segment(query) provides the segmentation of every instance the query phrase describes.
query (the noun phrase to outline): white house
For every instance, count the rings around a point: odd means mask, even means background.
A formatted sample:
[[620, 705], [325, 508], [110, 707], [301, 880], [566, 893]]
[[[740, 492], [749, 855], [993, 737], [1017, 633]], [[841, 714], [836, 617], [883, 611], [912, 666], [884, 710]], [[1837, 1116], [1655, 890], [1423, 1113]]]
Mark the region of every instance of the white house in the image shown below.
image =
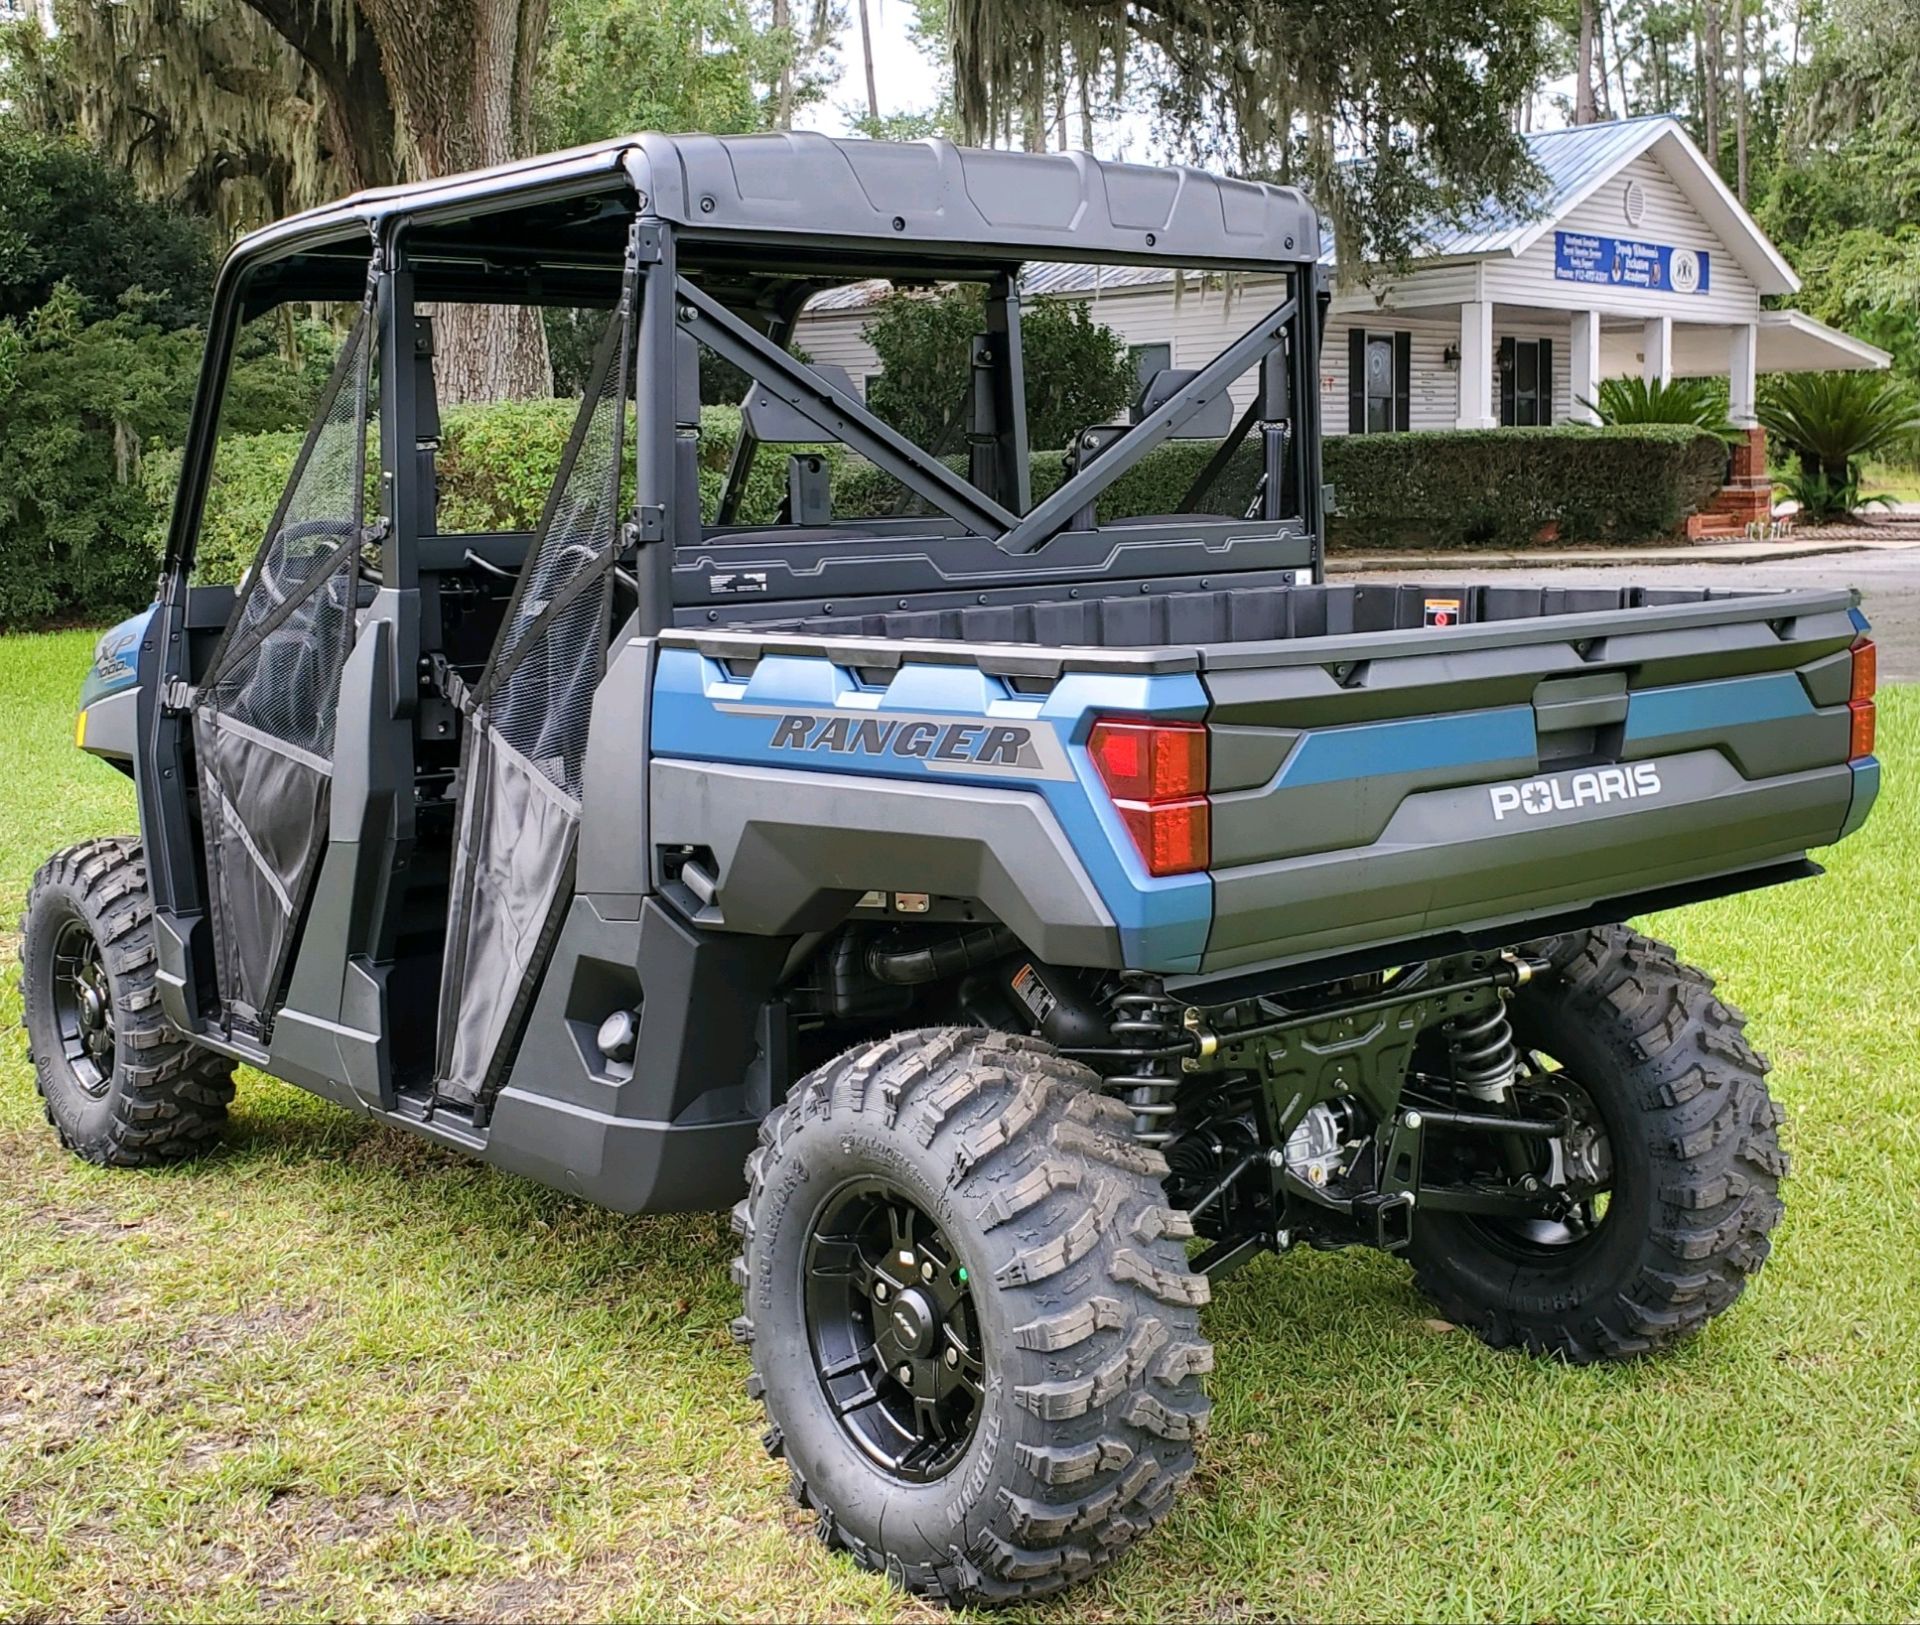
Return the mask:
[[[1528, 141], [1546, 182], [1533, 213], [1488, 213], [1468, 223], [1432, 227], [1411, 270], [1382, 284], [1336, 294], [1320, 365], [1325, 423], [1330, 433], [1551, 423], [1592, 417], [1586, 406], [1603, 376], [1726, 376], [1734, 422], [1752, 427], [1756, 372], [1884, 368], [1888, 354], [1793, 310], [1763, 309], [1762, 299], [1797, 292], [1799, 279], [1676, 121], [1663, 115], [1536, 133]], [[1254, 276], [1204, 283], [1159, 268], [1033, 266], [1022, 287], [1029, 298], [1081, 298], [1131, 345], [1143, 380], [1163, 367], [1199, 367], [1255, 318], [1267, 291]], [[861, 331], [886, 285], [869, 282], [820, 295], [801, 319], [796, 340], [815, 361], [839, 364], [863, 384], [879, 366]], [[1764, 487], [1764, 463], [1756, 429], [1734, 472]], [[1244, 378], [1235, 393], [1243, 404], [1254, 384]]]

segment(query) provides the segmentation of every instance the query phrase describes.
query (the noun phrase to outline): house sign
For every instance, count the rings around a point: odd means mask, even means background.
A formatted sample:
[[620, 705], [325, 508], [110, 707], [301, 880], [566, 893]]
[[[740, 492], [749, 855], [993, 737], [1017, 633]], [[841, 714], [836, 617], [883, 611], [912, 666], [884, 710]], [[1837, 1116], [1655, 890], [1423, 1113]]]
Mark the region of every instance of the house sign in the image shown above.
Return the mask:
[[1683, 295], [1706, 294], [1710, 286], [1710, 256], [1708, 251], [1589, 233], [1556, 231], [1554, 273], [1557, 280]]

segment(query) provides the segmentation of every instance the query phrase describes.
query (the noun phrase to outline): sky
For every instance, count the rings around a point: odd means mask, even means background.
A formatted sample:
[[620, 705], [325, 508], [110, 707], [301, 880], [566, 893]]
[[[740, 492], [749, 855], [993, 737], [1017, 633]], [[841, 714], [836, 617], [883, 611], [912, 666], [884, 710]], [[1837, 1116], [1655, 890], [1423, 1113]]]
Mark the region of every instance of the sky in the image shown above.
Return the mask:
[[[914, 44], [908, 31], [913, 18], [913, 8], [902, 0], [869, 0], [878, 90], [883, 114], [922, 110], [932, 105], [939, 96], [939, 76], [935, 67]], [[865, 91], [860, 51], [856, 6], [848, 3], [850, 25], [840, 41], [840, 81], [829, 91], [825, 102], [811, 107], [797, 122], [831, 135], [849, 134], [852, 117], [864, 114]]]
[[[907, 0], [868, 0], [873, 28], [876, 80], [883, 115], [930, 108], [940, 94], [939, 71], [915, 45], [909, 32], [914, 12]], [[849, 24], [839, 44], [840, 77], [823, 102], [810, 108], [795, 122], [801, 126], [840, 136], [851, 132], [852, 120], [864, 113], [865, 96], [855, 0], [847, 0]], [[1101, 157], [1151, 159], [1149, 132], [1144, 118], [1129, 117], [1101, 123], [1096, 132]], [[1565, 121], [1550, 102], [1555, 93], [1571, 97], [1572, 79], [1545, 85], [1535, 109], [1534, 128], [1551, 128]]]

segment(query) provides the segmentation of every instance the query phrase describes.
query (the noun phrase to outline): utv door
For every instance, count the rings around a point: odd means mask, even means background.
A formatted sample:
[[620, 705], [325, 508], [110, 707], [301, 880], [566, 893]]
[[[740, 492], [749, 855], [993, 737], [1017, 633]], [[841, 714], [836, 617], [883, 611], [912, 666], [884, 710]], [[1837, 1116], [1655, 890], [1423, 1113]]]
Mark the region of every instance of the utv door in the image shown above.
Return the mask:
[[435, 1087], [438, 1098], [484, 1110], [500, 1083], [557, 919], [571, 886], [586, 743], [595, 691], [607, 667], [626, 413], [631, 282], [597, 350], [572, 433], [488, 663], [462, 707], [465, 717], [446, 951], [441, 982]]
[[371, 337], [368, 304], [344, 344], [258, 555], [236, 594], [234, 613], [191, 704], [218, 991], [229, 1030], [264, 1039], [284, 987], [287, 965], [326, 837], [341, 670], [356, 634], [364, 524]]

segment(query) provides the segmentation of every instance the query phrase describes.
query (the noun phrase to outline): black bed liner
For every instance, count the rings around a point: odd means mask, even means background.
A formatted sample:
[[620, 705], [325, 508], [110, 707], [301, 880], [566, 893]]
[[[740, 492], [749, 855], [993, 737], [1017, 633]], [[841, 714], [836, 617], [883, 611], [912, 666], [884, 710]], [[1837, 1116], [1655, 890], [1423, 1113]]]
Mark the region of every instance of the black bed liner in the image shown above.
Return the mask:
[[[1020, 604], [840, 614], [713, 630], [764, 640], [791, 637], [875, 640], [884, 643], [931, 641], [1078, 649], [1164, 651], [1186, 646], [1207, 651], [1206, 664], [1217, 664], [1231, 646], [1433, 629], [1455, 630], [1556, 617], [1616, 617], [1623, 611], [1727, 605], [1730, 619], [1749, 620], [1768, 607], [1790, 615], [1833, 610], [1854, 601], [1844, 590], [1810, 593], [1639, 586], [1599, 588], [1354, 583], [1341, 585], [1227, 586], [1093, 599], [1072, 597]], [[1594, 631], [1611, 635], [1627, 630], [1615, 619]], [[682, 633], [696, 641], [714, 634]], [[1585, 634], [1555, 627], [1562, 636]], [[1655, 615], [1641, 626], [1668, 619]]]

